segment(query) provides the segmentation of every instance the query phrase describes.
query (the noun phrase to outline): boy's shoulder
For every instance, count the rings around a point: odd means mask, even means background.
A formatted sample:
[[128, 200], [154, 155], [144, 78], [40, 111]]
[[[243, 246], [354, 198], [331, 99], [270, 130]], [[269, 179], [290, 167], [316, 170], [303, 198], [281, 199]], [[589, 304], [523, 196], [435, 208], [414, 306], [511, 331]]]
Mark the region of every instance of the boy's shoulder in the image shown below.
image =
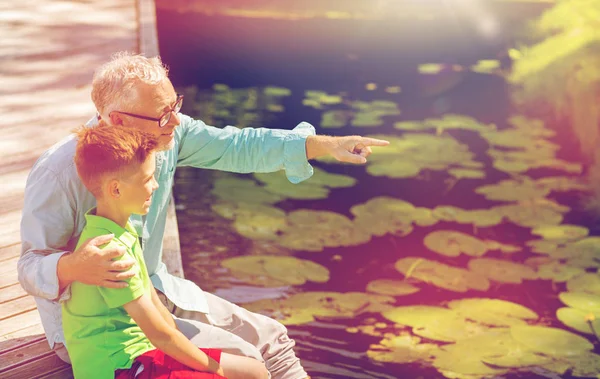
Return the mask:
[[[115, 233], [107, 229], [98, 226], [92, 225], [85, 225], [80, 236], [78, 246], [89, 239], [101, 236]], [[115, 235], [108, 243], [98, 246], [99, 249], [103, 249], [117, 247], [123, 247], [129, 250], [133, 251], [134, 249], [133, 239], [136, 238], [130, 234], [131, 238], [126, 239]]]

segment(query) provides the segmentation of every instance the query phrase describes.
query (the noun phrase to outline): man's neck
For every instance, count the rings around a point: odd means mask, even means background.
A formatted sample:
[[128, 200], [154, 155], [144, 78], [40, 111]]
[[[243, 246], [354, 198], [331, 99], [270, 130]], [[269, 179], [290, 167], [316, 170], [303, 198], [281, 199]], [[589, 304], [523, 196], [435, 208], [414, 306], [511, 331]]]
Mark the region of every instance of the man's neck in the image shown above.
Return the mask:
[[97, 201], [96, 212], [96, 216], [103, 217], [110, 220], [114, 222], [118, 225], [124, 228], [129, 220], [130, 214], [126, 214], [122, 212], [120, 212], [119, 208], [111, 204], [105, 203], [107, 202]]

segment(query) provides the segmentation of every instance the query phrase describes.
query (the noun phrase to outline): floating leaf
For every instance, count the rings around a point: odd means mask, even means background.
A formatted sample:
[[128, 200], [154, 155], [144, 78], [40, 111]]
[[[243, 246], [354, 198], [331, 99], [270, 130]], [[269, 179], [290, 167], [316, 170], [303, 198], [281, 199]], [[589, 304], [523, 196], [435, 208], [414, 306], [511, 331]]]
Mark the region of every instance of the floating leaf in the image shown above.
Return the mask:
[[289, 213], [287, 218], [288, 226], [282, 233], [277, 242], [281, 245], [293, 249], [311, 251], [322, 251], [324, 247], [330, 247], [358, 245], [369, 241], [371, 235], [359, 228], [349, 219], [343, 215], [327, 211], [297, 210]]
[[522, 343], [532, 350], [536, 352], [552, 356], [575, 356], [593, 349], [594, 347], [588, 340], [582, 337], [561, 329], [538, 326], [522, 325], [524, 326], [513, 326], [510, 330], [512, 337], [519, 342]]
[[477, 258], [469, 261], [468, 265], [471, 270], [487, 277], [493, 280], [504, 283], [513, 283], [518, 284], [522, 282], [522, 279], [537, 279], [537, 273], [531, 268], [523, 264], [517, 263], [491, 258]]
[[239, 274], [244, 274], [257, 277], [264, 276], [274, 279], [279, 282], [288, 285], [303, 285], [307, 280], [322, 283], [329, 281], [329, 272], [327, 268], [314, 262], [293, 257], [263, 256], [246, 256], [230, 258], [223, 261], [221, 265], [231, 270], [234, 275]]
[[458, 179], [468, 178], [473, 179], [482, 179], [486, 177], [485, 171], [476, 169], [460, 168], [452, 168], [448, 170], [448, 173], [452, 176]]
[[496, 206], [494, 209], [515, 224], [524, 227], [536, 227], [542, 225], [551, 225], [560, 224], [563, 219], [563, 209], [547, 203], [528, 202], [512, 205]]
[[285, 96], [290, 96], [292, 91], [286, 88], [285, 88], [273, 86], [268, 86], [263, 89], [264, 94], [270, 96], [280, 96], [278, 97]]
[[391, 307], [387, 304], [394, 302], [394, 297], [354, 292], [343, 293], [331, 292], [308, 292], [293, 295], [286, 299], [280, 300], [263, 300], [243, 305], [251, 311], [264, 313], [278, 320], [286, 325], [297, 325], [307, 323], [315, 320], [315, 317], [332, 318], [352, 318], [363, 313], [370, 312], [382, 312]]
[[320, 124], [322, 128], [339, 128], [343, 127], [347, 125], [351, 119], [353, 115], [353, 113], [349, 111], [335, 110], [323, 112]]
[[438, 230], [430, 233], [424, 238], [424, 243], [427, 248], [440, 254], [451, 257], [456, 257], [463, 253], [472, 256], [478, 257], [483, 255], [487, 250], [487, 245], [482, 241], [469, 235], [455, 231]]
[[283, 197], [265, 190], [265, 188], [258, 185], [254, 181], [247, 179], [243, 179], [231, 176], [227, 176], [214, 180], [212, 193], [219, 198], [226, 201], [236, 203], [259, 203], [272, 204], [281, 201]]
[[520, 201], [546, 197], [551, 192], [548, 189], [540, 186], [536, 186], [535, 182], [521, 182], [514, 180], [504, 180], [496, 184], [481, 186], [475, 189], [476, 193], [484, 195], [487, 200], [508, 201]]
[[477, 351], [470, 351], [470, 354], [465, 354], [464, 350], [460, 348], [465, 344], [453, 344], [444, 346], [439, 352], [436, 352], [433, 364], [437, 369], [461, 375], [488, 375], [492, 376], [501, 374], [508, 371], [504, 369], [494, 368], [482, 362], [483, 354], [485, 352]]
[[511, 352], [507, 355], [499, 356], [487, 356], [482, 358], [482, 361], [491, 365], [506, 368], [520, 368], [534, 366], [541, 366], [549, 363], [553, 361], [553, 359], [547, 356], [541, 355], [537, 353], [525, 350], [525, 351], [516, 350]]
[[558, 249], [559, 244], [554, 241], [540, 240], [531, 240], [524, 243], [528, 246], [531, 247], [531, 251], [537, 253], [546, 254], [550, 254]]
[[475, 298], [471, 299], [453, 300], [448, 305], [450, 308], [455, 310], [464, 317], [487, 325], [502, 326], [508, 326], [524, 324], [522, 320], [533, 319], [537, 319], [538, 315], [530, 309], [515, 303], [497, 299], [488, 299]]
[[585, 272], [582, 268], [574, 267], [556, 261], [552, 261], [552, 262], [540, 265], [538, 268], [538, 274], [540, 279], [550, 279], [556, 282], [565, 282], [576, 276], [577, 276]]
[[566, 284], [568, 291], [575, 292], [585, 292], [600, 295], [600, 275], [597, 273], [585, 273], [575, 277], [568, 280]]
[[586, 228], [581, 226], [575, 225], [549, 225], [547, 226], [542, 226], [535, 228], [531, 231], [532, 234], [540, 236], [544, 239], [547, 240], [562, 242], [577, 240], [586, 237], [590, 231]]
[[420, 291], [420, 288], [414, 286], [404, 281], [396, 280], [383, 279], [380, 279], [369, 282], [367, 286], [367, 291], [384, 295], [397, 296], [409, 295]]
[[433, 340], [443, 342], [454, 342], [467, 339], [473, 336], [482, 334], [487, 332], [490, 328], [481, 324], [468, 321], [462, 318], [451, 318], [449, 319], [443, 319], [431, 322], [424, 326], [413, 327], [412, 332], [417, 335], [423, 337]]
[[418, 306], [410, 306], [396, 307], [382, 313], [383, 317], [396, 323], [413, 327], [424, 327], [436, 323], [443, 322], [443, 320], [462, 320], [458, 313], [452, 310], [443, 307], [427, 306]]
[[396, 269], [406, 276], [418, 279], [424, 282], [432, 284], [438, 287], [457, 292], [465, 292], [469, 289], [474, 289], [482, 291], [489, 289], [490, 282], [485, 276], [460, 268], [450, 266], [440, 263], [416, 257], [407, 257], [397, 261], [395, 265]]
[[381, 340], [378, 345], [372, 345], [367, 352], [368, 358], [379, 362], [408, 363], [417, 362], [421, 363], [433, 358], [434, 351], [438, 349], [437, 345], [420, 343], [421, 339], [417, 337], [409, 336], [395, 336]]
[[318, 199], [325, 198], [329, 195], [329, 191], [326, 187], [336, 188], [337, 187], [351, 187], [356, 183], [356, 179], [348, 176], [336, 174], [331, 174], [318, 168], [314, 168], [314, 175], [309, 179], [301, 183], [297, 184], [290, 183], [283, 171], [272, 173], [257, 173], [253, 175], [256, 179], [265, 184], [264, 189], [274, 194], [281, 195], [289, 198], [298, 199]]
[[[584, 311], [579, 309], [563, 307], [558, 309], [556, 313], [557, 318], [565, 325], [580, 332], [593, 335], [600, 333], [600, 312], [594, 312]], [[591, 313], [594, 319], [595, 320], [587, 321]]]
[[504, 253], [513, 253], [518, 252], [522, 250], [522, 248], [518, 246], [508, 244], [504, 244], [496, 241], [489, 240], [485, 240], [483, 241], [487, 246], [488, 250], [499, 250], [503, 252]]
[[575, 377], [584, 377], [582, 378], [596, 377], [600, 376], [600, 355], [591, 352], [587, 352], [573, 357], [569, 357], [565, 360], [570, 363], [572, 370], [571, 374]]
[[559, 295], [559, 299], [566, 305], [570, 307], [575, 308], [587, 312], [600, 313], [600, 295], [584, 292], [561, 292]]

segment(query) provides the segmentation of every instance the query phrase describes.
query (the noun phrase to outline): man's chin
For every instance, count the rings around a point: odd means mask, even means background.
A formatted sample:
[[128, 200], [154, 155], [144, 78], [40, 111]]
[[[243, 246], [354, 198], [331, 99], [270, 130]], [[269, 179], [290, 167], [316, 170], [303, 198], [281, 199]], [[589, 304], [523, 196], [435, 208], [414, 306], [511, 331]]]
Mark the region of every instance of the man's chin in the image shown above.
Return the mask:
[[173, 136], [168, 142], [160, 144], [157, 150], [160, 151], [167, 151], [172, 149], [175, 145], [175, 140]]

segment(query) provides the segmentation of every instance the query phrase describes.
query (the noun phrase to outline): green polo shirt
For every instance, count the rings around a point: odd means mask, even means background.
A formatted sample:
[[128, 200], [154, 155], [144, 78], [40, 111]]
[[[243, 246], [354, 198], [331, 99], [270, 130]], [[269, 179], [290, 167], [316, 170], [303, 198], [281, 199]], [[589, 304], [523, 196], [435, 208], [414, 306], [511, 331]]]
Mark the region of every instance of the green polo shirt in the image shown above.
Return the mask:
[[75, 282], [71, 286], [71, 298], [62, 304], [63, 325], [67, 349], [72, 362], [75, 378], [113, 379], [115, 369], [130, 368], [135, 358], [154, 348], [140, 328], [124, 309], [123, 305], [145, 294], [150, 295], [151, 285], [138, 236], [129, 222], [124, 229], [112, 221], [95, 215], [95, 207], [86, 213], [86, 224], [79, 239], [77, 247], [90, 238], [111, 233], [115, 236], [111, 242], [101, 247], [124, 247], [128, 255], [136, 260], [136, 275], [128, 280], [129, 287], [120, 289], [112, 289]]

